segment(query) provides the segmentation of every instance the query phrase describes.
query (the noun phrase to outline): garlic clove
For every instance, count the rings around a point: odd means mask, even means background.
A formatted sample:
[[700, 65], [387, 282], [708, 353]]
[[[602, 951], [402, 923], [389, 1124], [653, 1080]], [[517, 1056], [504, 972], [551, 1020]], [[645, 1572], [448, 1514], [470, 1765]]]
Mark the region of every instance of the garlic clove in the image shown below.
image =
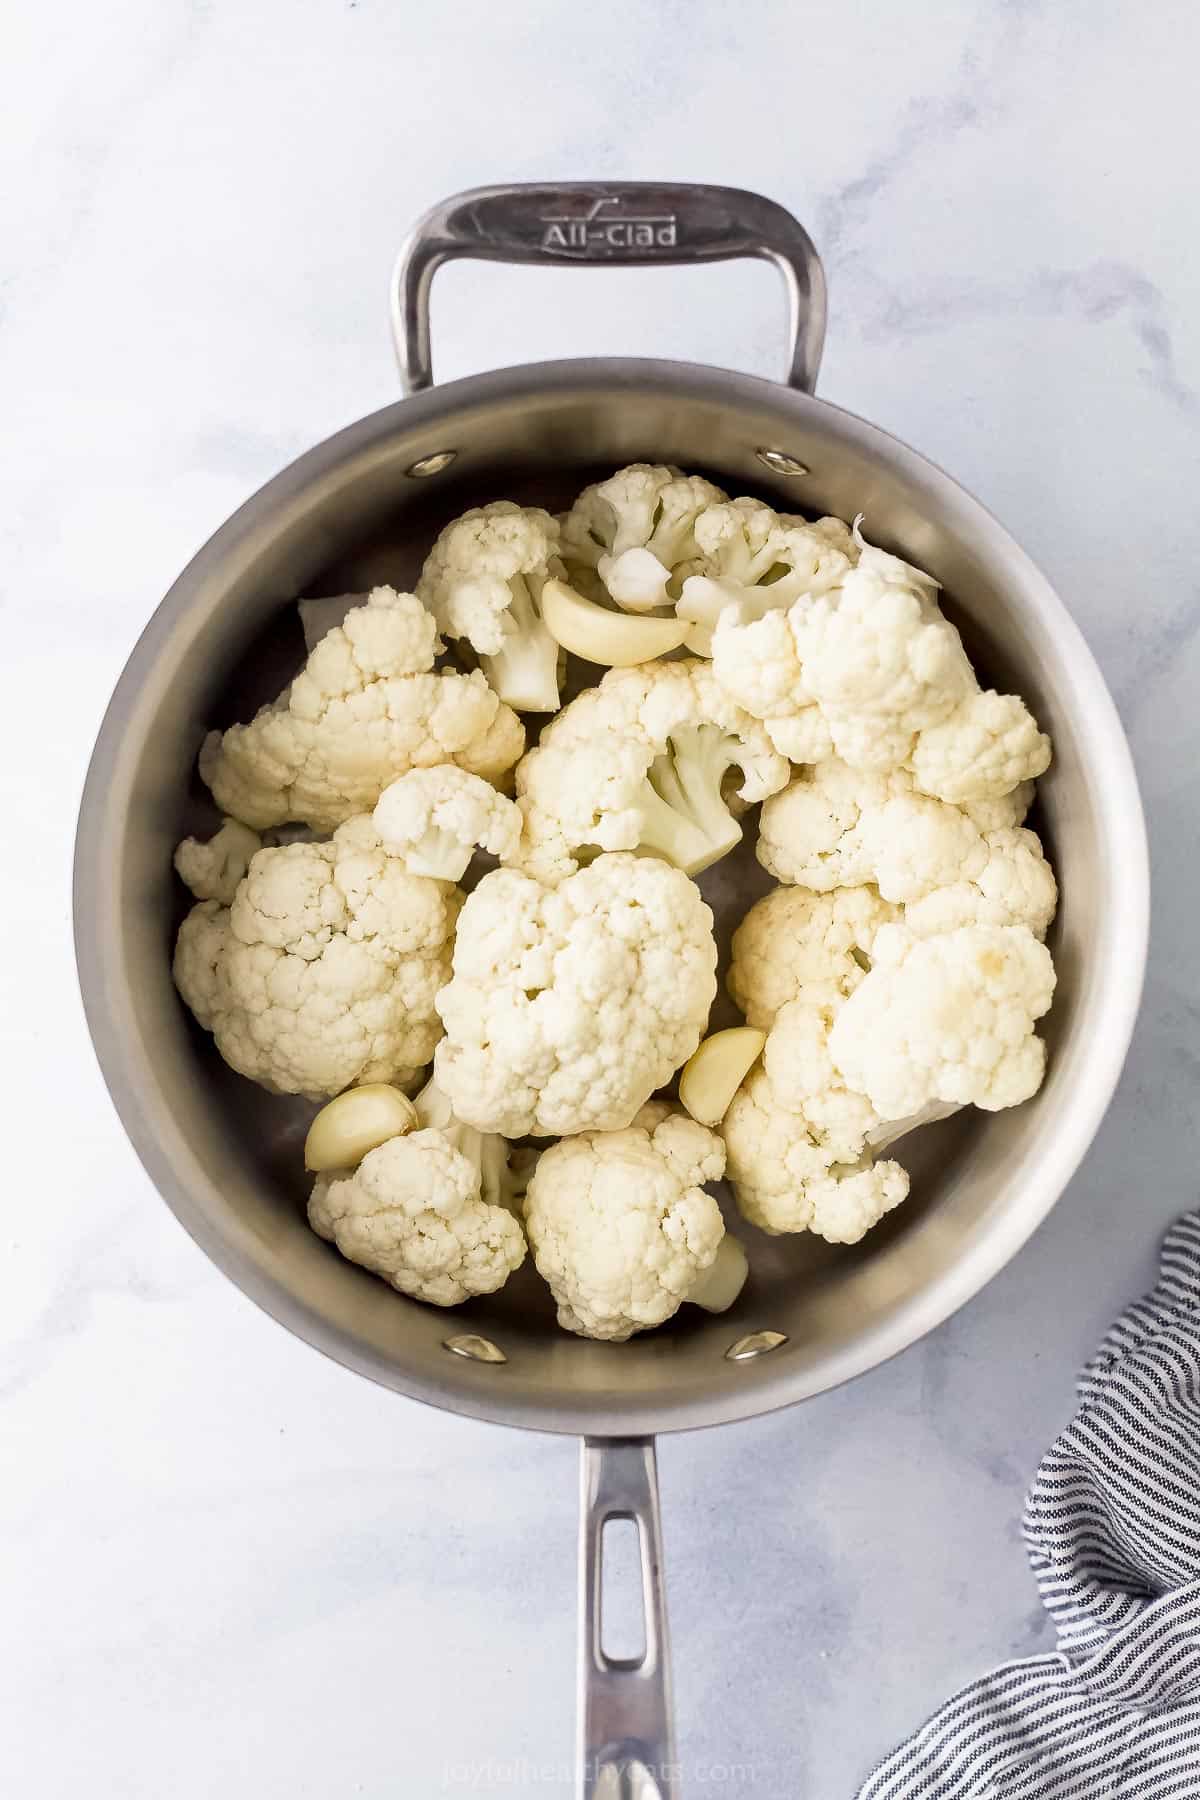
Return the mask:
[[746, 1253], [739, 1239], [727, 1233], [720, 1243], [715, 1260], [703, 1274], [698, 1283], [687, 1296], [688, 1300], [713, 1313], [728, 1311], [740, 1294], [748, 1275], [748, 1263]]
[[306, 1138], [304, 1155], [306, 1169], [315, 1173], [356, 1167], [367, 1153], [393, 1137], [406, 1134], [418, 1124], [417, 1113], [410, 1100], [397, 1087], [376, 1083], [348, 1089], [324, 1106], [314, 1120]]
[[542, 619], [550, 633], [565, 649], [595, 664], [610, 667], [629, 667], [660, 657], [682, 645], [689, 626], [676, 619], [634, 615], [611, 610], [586, 599], [567, 584], [554, 578], [545, 582], [541, 596]]
[[679, 1081], [679, 1099], [691, 1116], [703, 1125], [714, 1126], [723, 1118], [735, 1094], [761, 1053], [767, 1036], [759, 1029], [743, 1026], [718, 1031], [705, 1039], [682, 1069]]

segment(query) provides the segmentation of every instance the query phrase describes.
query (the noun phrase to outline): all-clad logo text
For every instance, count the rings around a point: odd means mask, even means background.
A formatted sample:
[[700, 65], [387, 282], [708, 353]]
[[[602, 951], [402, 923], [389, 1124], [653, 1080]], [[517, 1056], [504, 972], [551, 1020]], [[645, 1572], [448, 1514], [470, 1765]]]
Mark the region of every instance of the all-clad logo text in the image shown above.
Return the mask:
[[621, 201], [615, 196], [594, 200], [585, 215], [543, 215], [541, 248], [545, 250], [576, 250], [584, 253], [611, 250], [673, 248], [678, 242], [677, 217], [670, 213], [614, 213], [610, 209], [621, 207]]

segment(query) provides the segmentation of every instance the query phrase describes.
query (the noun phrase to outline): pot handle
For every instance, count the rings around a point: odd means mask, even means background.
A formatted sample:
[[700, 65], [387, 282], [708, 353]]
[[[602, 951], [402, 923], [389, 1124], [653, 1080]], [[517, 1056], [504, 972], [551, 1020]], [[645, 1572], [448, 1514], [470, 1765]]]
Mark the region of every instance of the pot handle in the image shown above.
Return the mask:
[[784, 206], [749, 191], [719, 186], [618, 181], [505, 185], [471, 189], [439, 203], [418, 222], [399, 255], [392, 282], [392, 323], [403, 388], [409, 395], [433, 385], [429, 327], [429, 294], [434, 273], [444, 262], [462, 257], [523, 264], [622, 266], [706, 262], [748, 257], [769, 260], [779, 269], [788, 292], [791, 342], [787, 383], [806, 392], [814, 387], [824, 339], [826, 305], [823, 268], [810, 236]]
[[[581, 1456], [578, 1742], [578, 1800], [679, 1800], [679, 1772], [676, 1764], [655, 1449], [652, 1437], [617, 1440], [584, 1439]], [[642, 1655], [630, 1658], [610, 1658], [603, 1649], [602, 1592], [603, 1533], [606, 1522], [625, 1519], [635, 1523], [639, 1539], [644, 1637]]]

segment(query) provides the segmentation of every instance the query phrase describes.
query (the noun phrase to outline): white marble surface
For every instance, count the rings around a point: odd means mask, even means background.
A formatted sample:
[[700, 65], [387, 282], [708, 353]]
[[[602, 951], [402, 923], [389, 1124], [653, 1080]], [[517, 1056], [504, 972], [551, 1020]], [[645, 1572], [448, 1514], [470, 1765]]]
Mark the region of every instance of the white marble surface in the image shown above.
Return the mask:
[[[218, 1276], [157, 1200], [120, 1132], [94, 1069], [75, 992], [67, 894], [74, 806], [96, 724], [125, 653], [178, 568], [241, 498], [302, 448], [394, 395], [383, 287], [400, 232], [432, 199], [482, 179], [604, 175], [698, 177], [762, 188], [810, 222], [832, 275], [832, 329], [821, 385], [952, 468], [1002, 515], [1061, 587], [1109, 675], [1133, 739], [1151, 818], [1157, 891], [1147, 1004], [1120, 1095], [1084, 1169], [1034, 1244], [965, 1313], [877, 1375], [789, 1415], [664, 1443], [661, 1454], [686, 1794], [849, 1797], [873, 1759], [974, 1669], [1049, 1640], [1018, 1541], [1019, 1502], [1037, 1455], [1070, 1408], [1074, 1370], [1116, 1307], [1147, 1278], [1160, 1226], [1197, 1196], [1197, 858], [1200, 252], [1194, 227], [1196, 10], [1179, 0], [1133, 9], [1114, 0], [883, 0], [853, 4], [411, 4], [411, 0], [66, 0], [5, 10], [0, 326], [6, 919], [0, 1045], [9, 1124], [0, 1262], [0, 1726], [4, 1790], [25, 1799], [405, 1796], [504, 1790], [563, 1796], [572, 1725], [574, 1446], [444, 1418], [371, 1388], [291, 1340]], [[776, 371], [782, 326], [769, 272], [743, 269], [605, 278], [451, 271], [435, 297], [439, 373], [576, 350], [672, 353]]]

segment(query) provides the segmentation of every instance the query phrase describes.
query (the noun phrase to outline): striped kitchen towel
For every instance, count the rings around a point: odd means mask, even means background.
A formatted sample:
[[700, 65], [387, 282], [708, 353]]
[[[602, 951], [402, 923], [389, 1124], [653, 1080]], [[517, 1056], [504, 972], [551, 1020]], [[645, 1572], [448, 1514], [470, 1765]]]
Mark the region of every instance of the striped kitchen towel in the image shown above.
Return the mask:
[[1023, 1527], [1032, 1569], [1057, 1633], [1057, 1652], [1010, 1663], [965, 1688], [871, 1775], [858, 1800], [1200, 1800], [1200, 1213], [1185, 1216], [1165, 1237], [1157, 1286], [1112, 1327], [1080, 1380], [1078, 1413], [1044, 1458], [1028, 1497]]

